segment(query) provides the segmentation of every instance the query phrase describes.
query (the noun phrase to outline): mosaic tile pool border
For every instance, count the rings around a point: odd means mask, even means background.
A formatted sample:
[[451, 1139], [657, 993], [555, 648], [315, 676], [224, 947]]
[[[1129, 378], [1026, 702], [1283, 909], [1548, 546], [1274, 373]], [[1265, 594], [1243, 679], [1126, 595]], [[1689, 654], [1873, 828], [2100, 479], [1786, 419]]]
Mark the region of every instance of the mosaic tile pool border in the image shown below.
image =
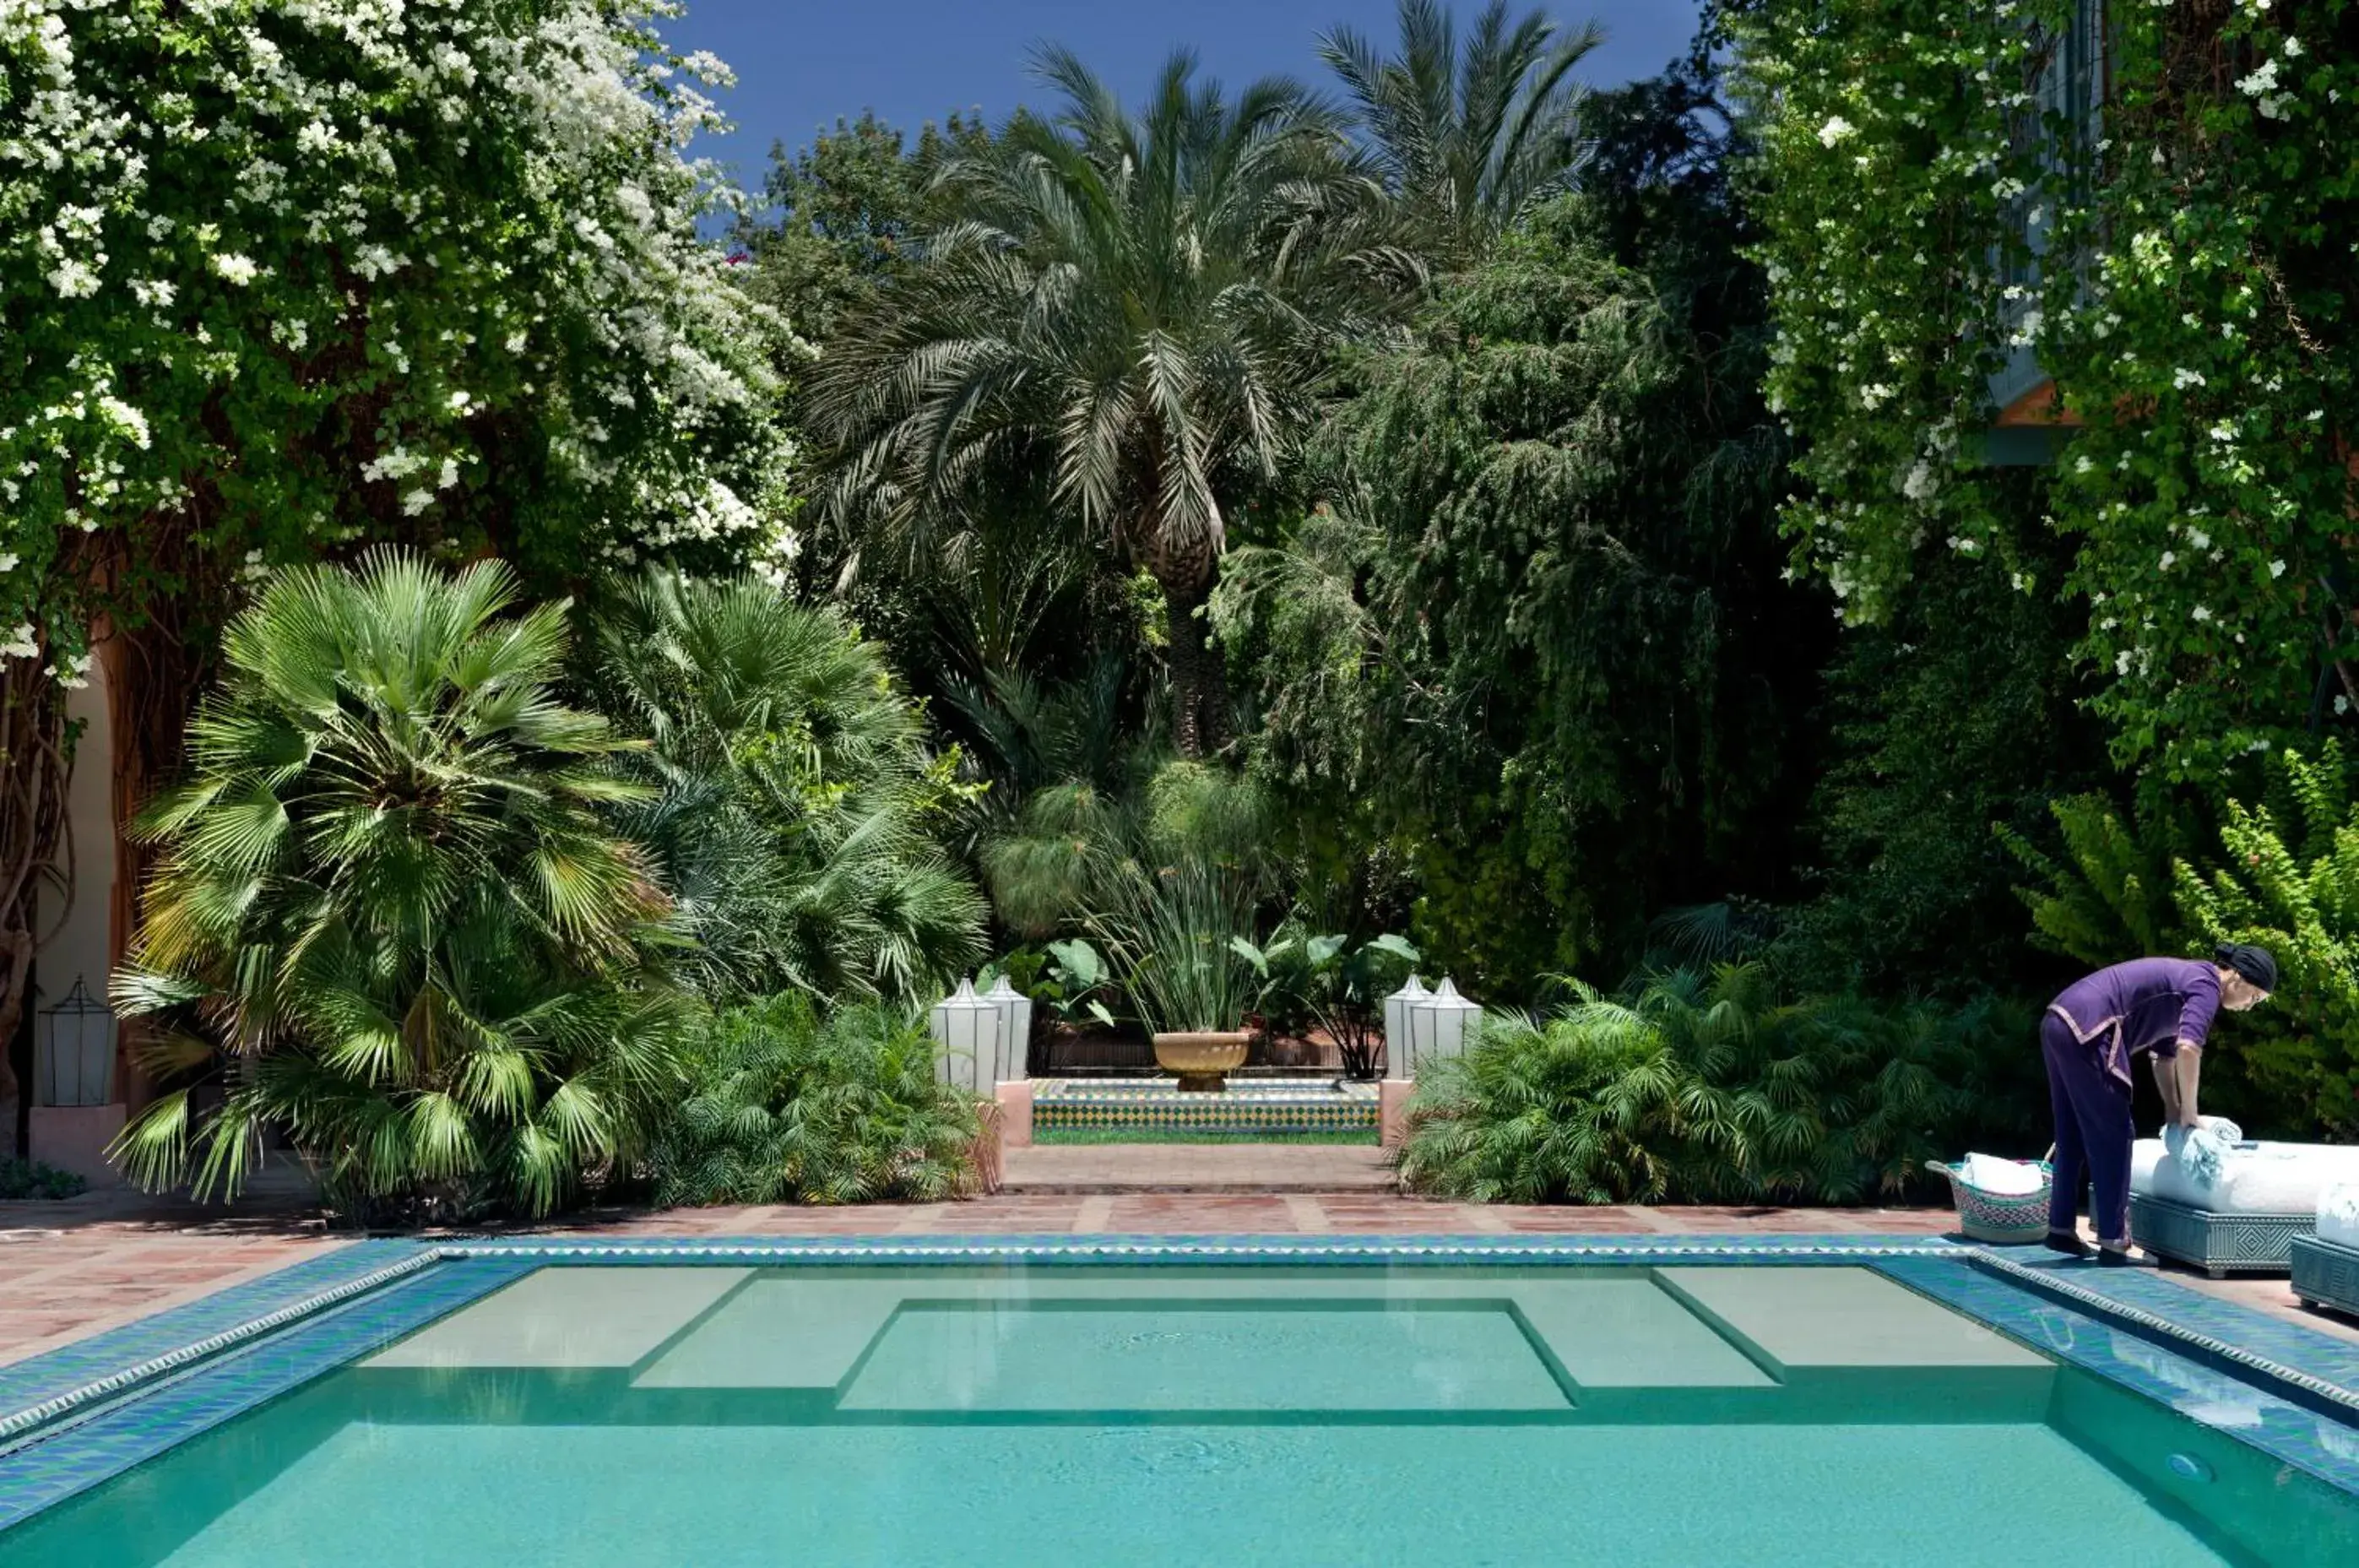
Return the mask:
[[1376, 1131], [1379, 1121], [1377, 1105], [1362, 1101], [1285, 1102], [1189, 1105], [1125, 1100], [1097, 1102], [1066, 1099], [1034, 1104], [1035, 1129], [1125, 1127], [1173, 1130], [1204, 1129], [1272, 1131]]
[[[1991, 1248], [1984, 1259], [2026, 1286], [2070, 1306], [2092, 1306], [2082, 1298], [2095, 1296], [2122, 1321], [2168, 1334], [2201, 1350], [2211, 1341], [2214, 1360], [2245, 1368], [2254, 1357], [2305, 1378], [2331, 1385], [2339, 1393], [2331, 1400], [2340, 1409], [2359, 1403], [2359, 1345], [2181, 1285], [2153, 1269], [2107, 1269], [2064, 1262], [2041, 1248]], [[2157, 1330], [2150, 1320], [2159, 1320], [2169, 1327]]]
[[2279, 1380], [2257, 1381], [2240, 1368], [2223, 1369], [2207, 1359], [2166, 1347], [2140, 1326], [2105, 1321], [2037, 1292], [2015, 1278], [1969, 1262], [1900, 1258], [1875, 1264], [1879, 1271], [2038, 1350], [2153, 1400], [2197, 1424], [2225, 1434], [2345, 1493], [2359, 1497], [2359, 1427], [2347, 1409], [2339, 1416], [2284, 1396], [2292, 1388]]
[[[541, 1266], [552, 1264], [919, 1265], [949, 1263], [1332, 1265], [1785, 1263], [1868, 1266], [2005, 1333], [2223, 1431], [2338, 1487], [2359, 1496], [2359, 1426], [2314, 1408], [2322, 1382], [2359, 1398], [2359, 1356], [2336, 1341], [2133, 1271], [2031, 1268], [2029, 1249], [1985, 1248], [1930, 1236], [1866, 1243], [1851, 1236], [1614, 1237], [1422, 1236], [1052, 1236], [995, 1237], [466, 1239], [365, 1242], [24, 1364], [0, 1389], [0, 1420], [16, 1420], [12, 1390], [51, 1388], [81, 1370], [89, 1379], [39, 1401], [59, 1410], [0, 1450], [0, 1531], [373, 1351]], [[2258, 1432], [2217, 1419], [2224, 1389], [2256, 1400]], [[224, 1297], [244, 1297], [250, 1318], [222, 1328]], [[2207, 1345], [2237, 1357], [2225, 1371]], [[208, 1337], [225, 1341], [212, 1353], [196, 1349]], [[385, 1277], [359, 1289], [342, 1289], [373, 1274]]]
[[440, 1263], [378, 1292], [334, 1306], [286, 1333], [263, 1338], [142, 1392], [37, 1433], [14, 1450], [0, 1450], [0, 1542], [6, 1530], [393, 1342], [530, 1272], [540, 1265], [521, 1258], [438, 1259], [429, 1255], [424, 1261]]
[[182, 1352], [213, 1336], [238, 1333], [271, 1314], [400, 1264], [418, 1267], [424, 1247], [414, 1239], [358, 1239], [273, 1272], [0, 1368], [0, 1434], [16, 1429], [6, 1421], [23, 1410]]

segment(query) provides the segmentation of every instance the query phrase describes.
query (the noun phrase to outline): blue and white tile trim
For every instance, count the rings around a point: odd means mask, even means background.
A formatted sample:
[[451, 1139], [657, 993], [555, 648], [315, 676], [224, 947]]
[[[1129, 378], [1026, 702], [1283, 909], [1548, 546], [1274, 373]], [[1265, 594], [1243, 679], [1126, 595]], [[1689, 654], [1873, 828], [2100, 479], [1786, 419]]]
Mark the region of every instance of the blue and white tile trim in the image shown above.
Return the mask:
[[166, 1376], [155, 1390], [71, 1416], [12, 1447], [0, 1445], [0, 1531], [369, 1354], [540, 1267], [522, 1258], [458, 1260], [419, 1271], [404, 1284], [332, 1307], [291, 1332], [256, 1340], [192, 1371]]
[[9, 1420], [26, 1409], [183, 1353], [214, 1336], [236, 1334], [277, 1312], [398, 1265], [416, 1268], [432, 1260], [431, 1250], [410, 1239], [364, 1239], [182, 1305], [0, 1368], [0, 1434], [18, 1430]]
[[[2347, 1493], [2359, 1497], [2359, 1409], [2324, 1410], [2291, 1396], [2305, 1390], [2276, 1378], [2223, 1369], [2202, 1356], [2187, 1354], [2144, 1325], [2099, 1318], [2020, 1287], [2007, 1273], [1943, 1260], [1894, 1259], [1876, 1265], [1886, 1274], [2043, 1353], [2144, 1396], [2205, 1427], [2212, 1428]], [[2202, 1336], [2197, 1335], [2184, 1348], [2197, 1350]]]
[[1069, 1265], [1160, 1263], [1233, 1266], [1779, 1264], [1869, 1267], [2050, 1355], [2150, 1398], [2354, 1494], [2359, 1494], [2359, 1350], [2138, 1270], [2106, 1270], [2060, 1262], [2038, 1249], [1975, 1247], [1937, 1238], [1831, 1236], [1060, 1236], [830, 1238], [516, 1238], [366, 1241], [0, 1371], [0, 1531], [363, 1356], [545, 1265]]
[[2060, 1264], [2042, 1249], [1995, 1249], [1979, 1265], [2060, 1303], [2172, 1342], [2173, 1347], [2215, 1363], [2227, 1372], [2257, 1371], [2310, 1396], [2347, 1421], [2359, 1421], [2359, 1346], [2178, 1284], [2151, 1269], [2097, 1269]]

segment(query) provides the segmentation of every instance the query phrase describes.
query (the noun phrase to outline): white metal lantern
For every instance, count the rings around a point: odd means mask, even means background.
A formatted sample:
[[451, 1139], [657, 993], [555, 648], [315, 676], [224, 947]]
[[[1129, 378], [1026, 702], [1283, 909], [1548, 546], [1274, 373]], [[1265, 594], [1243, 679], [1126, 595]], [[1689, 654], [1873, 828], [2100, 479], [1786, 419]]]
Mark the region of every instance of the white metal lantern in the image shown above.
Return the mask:
[[1412, 972], [1402, 988], [1384, 999], [1383, 1015], [1386, 1058], [1386, 1078], [1404, 1081], [1411, 1077], [1411, 1007], [1431, 996], [1419, 976]]
[[1430, 996], [1411, 1005], [1409, 1011], [1412, 1067], [1458, 1057], [1479, 1032], [1481, 1007], [1460, 995], [1450, 978], [1445, 977]]
[[1031, 1031], [1033, 1001], [1012, 985], [1009, 977], [1004, 971], [983, 998], [995, 1010], [997, 1028], [997, 1046], [991, 1083], [1017, 1081], [1027, 1077], [1027, 1055]]
[[955, 992], [932, 1008], [930, 1031], [940, 1049], [936, 1067], [940, 1079], [981, 1095], [989, 1095], [995, 1087], [982, 1077], [991, 1067], [997, 1047], [1000, 1017], [993, 1003], [976, 995], [971, 979], [962, 979]]
[[109, 1007], [91, 996], [80, 976], [61, 1004], [40, 1012], [45, 1054], [38, 1078], [44, 1104], [50, 1106], [100, 1106], [111, 1103], [116, 1023]]

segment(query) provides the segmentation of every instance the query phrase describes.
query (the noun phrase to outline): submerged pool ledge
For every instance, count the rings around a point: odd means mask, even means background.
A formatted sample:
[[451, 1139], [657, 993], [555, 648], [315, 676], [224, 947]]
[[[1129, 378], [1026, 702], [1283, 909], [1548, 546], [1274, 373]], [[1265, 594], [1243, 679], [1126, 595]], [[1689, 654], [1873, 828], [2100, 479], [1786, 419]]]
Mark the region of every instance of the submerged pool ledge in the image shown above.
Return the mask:
[[2133, 1271], [2027, 1268], [2032, 1255], [1924, 1236], [1865, 1240], [1855, 1236], [1571, 1236], [1494, 1235], [1419, 1236], [1049, 1234], [1034, 1236], [887, 1236], [870, 1237], [511, 1237], [370, 1240], [0, 1370], [0, 1530], [28, 1518], [550, 1265], [696, 1267], [1158, 1264], [1240, 1266], [1617, 1265], [1689, 1269], [1723, 1264], [1867, 1267], [2020, 1343], [2150, 1399], [2359, 1496], [2359, 1359], [2336, 1340]]
[[1734, 1257], [1837, 1261], [1901, 1256], [1968, 1258], [1983, 1249], [1938, 1237], [1901, 1237], [1872, 1241], [1842, 1235], [1613, 1237], [1477, 1235], [1386, 1236], [1206, 1234], [1042, 1234], [997, 1236], [929, 1235], [831, 1237], [506, 1236], [355, 1239], [330, 1253], [0, 1367], [0, 1443], [49, 1419], [32, 1413], [114, 1395], [440, 1262], [464, 1258], [734, 1264], [848, 1262], [1084, 1264], [1190, 1259], [1244, 1263], [1649, 1262]]

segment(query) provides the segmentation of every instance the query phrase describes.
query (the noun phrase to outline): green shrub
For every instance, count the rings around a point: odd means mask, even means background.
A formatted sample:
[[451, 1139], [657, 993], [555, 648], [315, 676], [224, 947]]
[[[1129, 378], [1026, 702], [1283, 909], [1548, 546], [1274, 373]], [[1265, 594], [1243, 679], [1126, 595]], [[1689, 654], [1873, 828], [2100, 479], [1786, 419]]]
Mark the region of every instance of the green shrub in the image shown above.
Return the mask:
[[821, 1024], [805, 996], [788, 993], [717, 1015], [690, 1056], [690, 1094], [660, 1130], [652, 1151], [657, 1201], [667, 1205], [788, 1202], [830, 1204], [899, 1200], [939, 1201], [971, 1191], [977, 1177], [972, 1151], [981, 1127], [976, 1105], [936, 1076], [934, 1045], [920, 1019], [874, 1003], [840, 1008]]
[[2185, 940], [2176, 899], [2174, 865], [2188, 853], [2194, 833], [2188, 822], [2158, 807], [2146, 806], [2125, 815], [2104, 794], [2085, 794], [2051, 801], [2049, 809], [2061, 836], [2061, 858], [2050, 855], [2003, 823], [1994, 830], [2015, 858], [2039, 878], [2039, 886], [2017, 888], [2017, 896], [2032, 912], [2034, 944], [2098, 968], [2140, 956], [2181, 951]]
[[1134, 1015], [1157, 1030], [1234, 1029], [1252, 1003], [1255, 982], [1235, 942], [1252, 934], [1256, 908], [1274, 884], [1269, 802], [1257, 785], [1212, 764], [1142, 756], [1136, 788], [1115, 794], [1074, 782], [1036, 791], [1009, 832], [991, 841], [982, 855], [995, 906], [1011, 927], [1032, 937], [1071, 929], [1086, 931], [1103, 949]]
[[755, 577], [709, 583], [654, 572], [602, 610], [597, 684], [606, 709], [653, 738], [625, 762], [645, 796], [624, 808], [624, 826], [649, 850], [696, 945], [678, 964], [685, 980], [715, 1004], [797, 988], [831, 999], [929, 1000], [981, 956], [984, 904], [977, 888], [946, 855], [935, 833], [962, 789], [951, 779], [957, 760], [928, 750], [919, 710], [886, 670], [881, 652], [831, 609], [802, 605]]
[[2313, 1121], [2337, 1138], [2359, 1138], [2359, 808], [2352, 800], [2351, 777], [2339, 744], [2329, 742], [2314, 759], [2284, 751], [2273, 762], [2267, 804], [2256, 808], [2230, 800], [2219, 830], [2221, 855], [2202, 870], [2182, 859], [2175, 866], [2178, 909], [2192, 947], [2204, 952], [2222, 942], [2253, 942], [2268, 947], [2279, 962], [2282, 982], [2270, 1002], [2241, 1020], [2237, 1033], [2243, 1073], [2275, 1116]]
[[89, 1183], [82, 1176], [33, 1160], [0, 1156], [0, 1201], [67, 1199], [86, 1192]]
[[2216, 829], [2199, 830], [2190, 816], [2150, 808], [2126, 817], [2103, 796], [2080, 796], [2054, 803], [2062, 853], [2050, 855], [2016, 835], [2002, 835], [2038, 881], [2018, 892], [2034, 915], [2035, 942], [2095, 968], [2150, 953], [2205, 953], [2221, 941], [2257, 942], [2277, 954], [2285, 980], [2268, 1005], [2223, 1023], [2225, 1051], [2206, 1063], [2205, 1097], [2252, 1128], [2294, 1136], [2359, 1136], [2359, 809], [2353, 802], [2350, 768], [2339, 743], [2328, 741], [2313, 757], [2285, 750], [2271, 756], [2259, 806], [2229, 799]]
[[[614, 831], [605, 813], [640, 793], [611, 770], [624, 741], [597, 715], [560, 705], [552, 692], [567, 650], [562, 604], [516, 613], [514, 574], [492, 561], [451, 575], [413, 556], [380, 550], [355, 570], [308, 566], [279, 575], [226, 632], [223, 687], [204, 699], [190, 728], [190, 777], [143, 813], [137, 833], [163, 850], [146, 888], [139, 943], [112, 988], [119, 1010], [154, 1021], [147, 1065], [171, 1085], [120, 1135], [113, 1153], [143, 1185], [175, 1186], [195, 1162], [195, 1191], [236, 1192], [274, 1126], [317, 1164], [331, 1201], [349, 1213], [419, 1217], [496, 1204], [538, 1215], [636, 1153], [652, 1108], [669, 1095], [688, 1003], [654, 965], [670, 909], [637, 847]], [[209, 1110], [190, 1092], [201, 1084], [221, 1091]]]
[[1419, 1086], [1399, 1163], [1406, 1181], [1422, 1191], [1486, 1202], [1854, 1202], [1902, 1192], [1929, 1158], [1954, 1156], [1973, 1055], [1968, 1038], [1987, 1020], [1980, 1012], [1885, 1011], [1851, 1000], [1781, 1005], [1763, 967], [1730, 964], [1709, 974], [1680, 970], [1653, 977], [1625, 1004], [1577, 985], [1574, 1003], [1544, 1018], [1494, 1015], [1464, 1058]]
[[1355, 945], [1344, 935], [1316, 933], [1297, 917], [1282, 923], [1266, 946], [1256, 947], [1238, 937], [1231, 945], [1252, 967], [1259, 991], [1254, 1005], [1271, 1030], [1298, 1034], [1316, 1025], [1335, 1042], [1345, 1076], [1370, 1081], [1379, 1074], [1378, 1054], [1384, 1047], [1382, 1015], [1385, 996], [1401, 985], [1419, 959], [1417, 949], [1397, 933], [1387, 933]]

